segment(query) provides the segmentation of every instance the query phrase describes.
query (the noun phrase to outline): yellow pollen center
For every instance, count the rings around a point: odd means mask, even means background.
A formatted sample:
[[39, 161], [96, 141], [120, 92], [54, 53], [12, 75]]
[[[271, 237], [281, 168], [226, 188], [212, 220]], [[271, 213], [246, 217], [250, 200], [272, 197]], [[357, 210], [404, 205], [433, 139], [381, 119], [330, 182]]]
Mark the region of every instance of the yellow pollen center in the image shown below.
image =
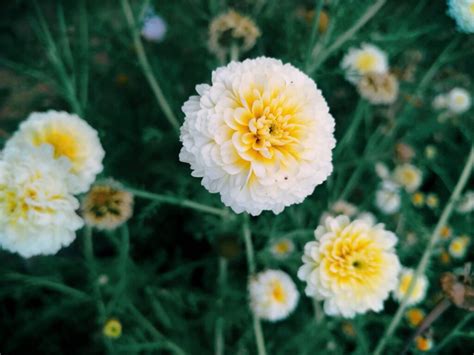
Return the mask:
[[359, 71], [363, 72], [367, 72], [372, 70], [376, 63], [376, 59], [375, 58], [372, 54], [368, 53], [363, 53], [361, 54], [360, 54], [356, 62], [356, 66]]
[[280, 281], [275, 281], [272, 287], [272, 296], [274, 300], [280, 303], [283, 303], [286, 299], [286, 294]]
[[[410, 274], [406, 274], [408, 275], [403, 275], [400, 281], [399, 290], [402, 295], [406, 294], [409, 288], [410, 284], [412, 280], [412, 275]], [[418, 298], [421, 294], [422, 290], [421, 285], [419, 281], [419, 279], [417, 279], [416, 283], [411, 293], [410, 297], [414, 298]]]
[[282, 242], [280, 242], [275, 245], [275, 250], [278, 252], [276, 253], [284, 254], [289, 252], [290, 248], [290, 246], [288, 242], [284, 241]]
[[470, 11], [473, 16], [474, 14], [474, 3], [470, 5], [469, 8]]

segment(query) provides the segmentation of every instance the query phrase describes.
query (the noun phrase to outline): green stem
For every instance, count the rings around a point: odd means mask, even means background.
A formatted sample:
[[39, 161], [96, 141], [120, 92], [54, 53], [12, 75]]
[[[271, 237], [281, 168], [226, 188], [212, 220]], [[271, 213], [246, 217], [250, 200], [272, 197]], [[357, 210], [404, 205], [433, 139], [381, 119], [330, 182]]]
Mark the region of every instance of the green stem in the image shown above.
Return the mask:
[[234, 42], [233, 42], [230, 48], [230, 61], [238, 61], [239, 59], [239, 49], [238, 45]]
[[[245, 213], [243, 216], [243, 235], [246, 248], [246, 252], [248, 268], [250, 277], [254, 276], [256, 272], [256, 268], [254, 250], [251, 235], [249, 216]], [[254, 332], [256, 340], [257, 348], [258, 355], [266, 355], [265, 343], [262, 328], [261, 323], [258, 317], [254, 314], [252, 314], [253, 320], [253, 324]]]
[[224, 337], [224, 319], [222, 315], [224, 304], [224, 294], [226, 286], [227, 280], [227, 269], [228, 265], [226, 259], [222, 257], [219, 258], [218, 274], [218, 278], [219, 298], [217, 302], [217, 306], [220, 313], [216, 321], [215, 330], [215, 355], [223, 355], [225, 346]]
[[218, 216], [225, 217], [228, 215], [228, 211], [225, 209], [218, 208], [202, 204], [197, 202], [172, 196], [162, 195], [140, 190], [126, 187], [126, 190], [138, 197], [155, 201], [183, 207], [193, 209], [198, 211], [216, 215]]
[[120, 299], [123, 295], [126, 289], [128, 280], [127, 275], [128, 260], [129, 256], [130, 244], [130, 238], [128, 226], [129, 225], [125, 224], [120, 228], [122, 238], [119, 244], [120, 251], [119, 252], [119, 259], [118, 266], [120, 277], [121, 277], [119, 282], [115, 289], [114, 297], [107, 307], [107, 311], [112, 311], [116, 306]]
[[474, 313], [470, 313], [463, 318], [448, 335], [444, 337], [444, 339], [437, 345], [435, 349], [432, 349], [433, 353], [437, 353], [444, 347], [454, 338], [457, 336], [461, 335], [461, 329], [474, 317]]
[[167, 101], [154, 75], [143, 45], [131, 7], [128, 0], [121, 0], [121, 5], [129, 27], [132, 36], [133, 42], [139, 63], [159, 105], [161, 108], [167, 119], [176, 132], [179, 133], [180, 124]]
[[305, 72], [308, 72], [314, 47], [315, 40], [319, 25], [320, 16], [322, 8], [324, 1], [322, 0], [315, 0], [316, 4], [315, 5], [315, 14], [314, 18], [310, 37], [305, 62]]
[[467, 182], [474, 165], [474, 147], [472, 147], [468, 158], [454, 190], [452, 193], [448, 202], [442, 213], [419, 263], [406, 294], [383, 337], [379, 342], [374, 352], [374, 355], [378, 355], [382, 354], [388, 341], [392, 336], [399, 324], [407, 307], [407, 302], [414, 288], [417, 279], [424, 274], [433, 251], [440, 238], [440, 231], [446, 224], [453, 210], [454, 206]]

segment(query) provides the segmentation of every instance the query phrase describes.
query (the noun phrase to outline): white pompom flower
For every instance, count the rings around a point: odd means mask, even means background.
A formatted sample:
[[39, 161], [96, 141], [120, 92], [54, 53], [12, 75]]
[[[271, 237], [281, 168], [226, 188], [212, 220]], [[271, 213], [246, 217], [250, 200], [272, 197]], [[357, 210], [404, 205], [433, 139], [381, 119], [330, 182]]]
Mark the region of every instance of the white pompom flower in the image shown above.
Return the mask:
[[383, 180], [376, 192], [375, 200], [375, 204], [380, 211], [385, 214], [390, 215], [398, 212], [401, 206], [400, 187], [399, 185], [389, 180]]
[[462, 32], [469, 33], [474, 33], [474, 0], [448, 0], [448, 13], [456, 22], [458, 30]]
[[447, 95], [447, 106], [450, 111], [454, 113], [460, 114], [465, 112], [469, 110], [471, 106], [471, 97], [468, 91], [462, 88], [453, 88]]
[[198, 85], [196, 89], [199, 95], [190, 97], [182, 108], [186, 117], [179, 136], [184, 146], [180, 153], [180, 160], [191, 165], [193, 177], [202, 177], [202, 185], [212, 193], [220, 193], [222, 202], [237, 213], [246, 212], [256, 216], [264, 210], [270, 210], [277, 214], [287, 206], [301, 202], [314, 191], [315, 187], [325, 181], [332, 171], [332, 150], [335, 146], [334, 131], [334, 122], [326, 102], [313, 80], [291, 65], [272, 58], [261, 57], [240, 62], [233, 62], [212, 72], [212, 85]]
[[357, 84], [360, 79], [366, 74], [371, 73], [384, 74], [388, 72], [389, 67], [386, 53], [376, 46], [371, 44], [363, 43], [360, 48], [350, 48], [346, 55], [344, 57], [341, 63], [341, 68], [346, 72], [345, 79], [354, 84]]
[[250, 279], [249, 286], [250, 306], [255, 315], [259, 318], [270, 321], [277, 321], [286, 318], [296, 307], [299, 298], [299, 294], [294, 283], [288, 274], [279, 270], [267, 270], [257, 274]]
[[79, 208], [79, 203], [68, 191], [67, 180], [69, 176], [70, 162], [65, 158], [54, 159], [54, 152], [52, 147], [48, 145], [43, 145], [37, 148], [27, 147], [22, 149], [12, 148], [6, 151], [0, 163], [0, 246], [8, 251], [15, 252], [26, 258], [32, 256], [54, 254], [62, 247], [68, 246], [75, 238], [75, 231], [82, 227], [84, 221], [74, 212]]
[[100, 142], [97, 132], [86, 122], [76, 115], [65, 112], [60, 112], [51, 110], [43, 113], [34, 112], [21, 124], [19, 129], [6, 144], [5, 151], [14, 148], [18, 148], [31, 146], [36, 147], [46, 144], [51, 146], [54, 150], [54, 156], [56, 159], [64, 157], [70, 161], [71, 165], [70, 171], [71, 175], [70, 191], [75, 194], [87, 191], [95, 179], [97, 174], [103, 170], [102, 160], [105, 154]]
[[[410, 285], [413, 279], [414, 273], [415, 273], [413, 269], [403, 268], [400, 274], [398, 286], [396, 288], [393, 293], [394, 297], [397, 301], [401, 302], [407, 294]], [[428, 280], [425, 275], [420, 275], [416, 280], [415, 284], [409, 297], [406, 305], [414, 305], [420, 302], [425, 298], [428, 285]]]
[[385, 229], [383, 224], [373, 225], [364, 220], [355, 220], [351, 223], [347, 216], [339, 216], [335, 218], [327, 218], [324, 225], [320, 225], [315, 231], [316, 240], [305, 244], [303, 263], [298, 272], [298, 277], [307, 283], [306, 294], [319, 300], [324, 300], [324, 309], [327, 315], [338, 315], [348, 318], [370, 311], [380, 312], [383, 308], [383, 303], [397, 284], [397, 277], [400, 270], [400, 264], [394, 248], [397, 242], [395, 234]]
[[404, 164], [398, 165], [395, 169], [393, 173], [393, 178], [395, 182], [404, 187], [407, 192], [411, 193], [415, 191], [419, 188], [422, 183], [422, 171], [415, 166], [411, 164], [406, 163]]

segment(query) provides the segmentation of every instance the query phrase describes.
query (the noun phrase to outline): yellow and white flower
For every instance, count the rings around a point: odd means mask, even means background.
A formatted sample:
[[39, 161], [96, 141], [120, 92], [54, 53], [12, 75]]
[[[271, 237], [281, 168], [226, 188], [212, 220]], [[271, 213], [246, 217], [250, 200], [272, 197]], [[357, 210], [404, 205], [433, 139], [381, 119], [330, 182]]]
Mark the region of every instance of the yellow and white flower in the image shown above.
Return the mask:
[[268, 270], [259, 273], [250, 279], [249, 284], [250, 306], [255, 315], [260, 318], [271, 321], [276, 321], [286, 318], [296, 307], [299, 298], [299, 294], [293, 281], [285, 272], [278, 270]]
[[413, 192], [417, 190], [420, 186], [422, 182], [422, 173], [420, 169], [411, 164], [405, 163], [396, 167], [393, 173], [393, 177], [394, 181], [404, 187], [407, 192]]
[[458, 30], [462, 32], [469, 33], [474, 33], [474, 0], [448, 0], [448, 13], [456, 22]]
[[76, 115], [64, 112], [52, 111], [44, 112], [34, 112], [21, 124], [19, 129], [7, 143], [5, 150], [7, 151], [14, 147], [20, 147], [31, 146], [38, 147], [44, 144], [50, 145], [54, 150], [54, 157], [57, 159], [63, 157], [69, 159], [71, 166], [70, 170], [71, 176], [71, 180], [70, 189], [72, 193], [79, 193], [87, 191], [95, 179], [96, 175], [103, 170], [102, 162], [104, 155], [104, 151], [100, 143], [97, 132], [83, 120]]
[[398, 212], [401, 206], [400, 187], [399, 185], [389, 180], [383, 180], [376, 192], [375, 199], [375, 203], [379, 210], [385, 214], [390, 215]]
[[68, 246], [75, 238], [75, 231], [82, 227], [84, 221], [74, 212], [79, 206], [78, 201], [69, 193], [67, 181], [70, 164], [66, 158], [54, 159], [54, 152], [52, 147], [48, 145], [43, 145], [37, 148], [27, 147], [22, 149], [12, 148], [4, 152], [3, 158], [0, 162], [0, 246], [9, 251], [17, 253], [26, 258], [37, 255], [55, 254], [61, 247]]
[[287, 238], [280, 238], [273, 241], [272, 242], [270, 247], [270, 251], [273, 256], [277, 259], [283, 259], [287, 257], [294, 251], [295, 247], [295, 246], [292, 240]]
[[298, 271], [298, 277], [308, 284], [305, 291], [307, 295], [324, 301], [324, 310], [329, 315], [339, 315], [350, 318], [354, 316], [371, 310], [377, 312], [382, 310], [384, 300], [388, 298], [389, 294], [397, 285], [397, 277], [400, 270], [400, 264], [394, 248], [397, 241], [395, 234], [385, 229], [383, 224], [372, 225], [362, 220], [356, 220], [351, 223], [347, 216], [340, 216], [335, 218], [327, 218], [325, 225], [320, 225], [315, 231], [316, 240], [306, 244], [304, 255], [302, 259], [304, 264]]
[[439, 205], [439, 198], [436, 194], [432, 193], [431, 193], [426, 196], [426, 202], [427, 206], [433, 209], [437, 208]]
[[460, 114], [465, 112], [470, 109], [471, 105], [471, 97], [468, 91], [462, 88], [453, 88], [447, 95], [447, 106], [450, 111], [454, 113]]
[[474, 210], [474, 190], [468, 190], [462, 197], [458, 203], [456, 208], [457, 212], [465, 214], [470, 213]]
[[315, 187], [325, 181], [332, 171], [332, 150], [335, 145], [334, 132], [334, 120], [322, 95], [313, 81], [303, 73], [291, 65], [275, 59], [261, 57], [256, 59], [234, 62], [213, 72], [211, 85], [198, 85], [196, 89], [199, 95], [191, 97], [183, 106], [183, 111], [186, 115], [180, 138], [183, 144], [179, 160], [190, 164], [195, 177], [202, 177], [202, 185], [212, 193], [220, 193], [223, 203], [238, 213], [245, 211], [253, 215], [258, 215], [264, 210], [272, 210], [275, 214], [279, 213], [287, 206], [301, 202], [314, 191]]
[[447, 108], [448, 104], [448, 99], [446, 94], [438, 94], [438, 95], [434, 97], [432, 104], [433, 108], [437, 110], [439, 110]]
[[450, 242], [449, 249], [449, 253], [452, 257], [457, 258], [463, 258], [465, 255], [467, 251], [468, 246], [470, 242], [470, 238], [467, 236], [461, 236], [455, 238]]
[[[398, 286], [396, 288], [393, 293], [396, 300], [400, 302], [403, 300], [408, 291], [409, 287], [414, 275], [414, 270], [407, 268], [403, 268], [400, 274]], [[417, 279], [415, 284], [409, 297], [407, 305], [414, 305], [420, 302], [425, 298], [428, 285], [428, 280], [425, 275], [421, 275]]]
[[348, 81], [355, 84], [366, 74], [371, 73], [376, 73], [383, 74], [388, 72], [388, 61], [386, 53], [374, 45], [370, 44], [362, 44], [360, 48], [350, 48], [348, 52], [344, 57], [341, 64], [342, 69], [346, 72], [345, 76]]

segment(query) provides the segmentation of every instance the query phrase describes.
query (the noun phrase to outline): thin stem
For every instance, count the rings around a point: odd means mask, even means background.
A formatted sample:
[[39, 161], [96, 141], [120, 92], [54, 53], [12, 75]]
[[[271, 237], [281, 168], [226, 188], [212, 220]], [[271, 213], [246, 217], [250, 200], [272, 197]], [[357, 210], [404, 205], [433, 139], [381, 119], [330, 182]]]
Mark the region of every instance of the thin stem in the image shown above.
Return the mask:
[[444, 347], [454, 338], [457, 336], [461, 335], [461, 329], [474, 317], [474, 313], [470, 313], [463, 318], [448, 335], [444, 337], [444, 338], [434, 350], [433, 348], [433, 353], [437, 353], [438, 352]]
[[230, 61], [238, 61], [239, 59], [239, 49], [238, 45], [234, 42], [233, 42], [230, 48]]
[[[249, 276], [253, 277], [256, 271], [255, 257], [253, 245], [251, 237], [250, 223], [248, 214], [245, 213], [243, 216], [243, 235], [245, 243]], [[266, 355], [265, 343], [262, 329], [260, 319], [252, 312], [254, 333], [255, 335], [258, 355]]]
[[324, 318], [324, 313], [322, 309], [320, 301], [319, 301], [315, 298], [313, 298], [313, 303], [314, 315], [316, 323], [319, 324]]
[[315, 5], [315, 14], [313, 22], [312, 28], [308, 45], [308, 48], [305, 61], [305, 72], [308, 72], [311, 59], [314, 48], [315, 38], [316, 40], [316, 34], [318, 30], [320, 17], [321, 12], [324, 1], [322, 0], [315, 0], [316, 4]]
[[153, 92], [155, 97], [165, 116], [177, 133], [179, 133], [180, 124], [167, 101], [160, 86], [155, 78], [144, 48], [131, 7], [128, 0], [121, 0], [121, 5], [129, 27], [139, 62], [145, 76]]
[[120, 251], [119, 252], [119, 258], [118, 267], [121, 279], [116, 287], [114, 294], [114, 297], [107, 307], [109, 311], [113, 310], [124, 293], [126, 289], [128, 280], [127, 275], [128, 260], [129, 256], [130, 244], [130, 238], [128, 226], [129, 225], [125, 224], [120, 228], [121, 236], [121, 241], [119, 244]]
[[223, 355], [225, 346], [224, 337], [224, 319], [222, 315], [223, 308], [224, 304], [224, 294], [226, 286], [227, 280], [227, 268], [228, 264], [226, 259], [222, 257], [219, 258], [218, 275], [218, 280], [219, 298], [217, 302], [218, 311], [220, 313], [216, 321], [215, 330], [215, 355]]
[[400, 305], [387, 330], [374, 351], [374, 355], [378, 355], [382, 354], [389, 339], [390, 339], [397, 328], [401, 320], [407, 306], [407, 302], [414, 288], [417, 279], [424, 274], [433, 251], [440, 238], [440, 231], [446, 224], [453, 210], [454, 206], [467, 182], [474, 165], [474, 147], [472, 147], [468, 158], [454, 190], [452, 193], [447, 205], [444, 209], [424, 252], [405, 296]]
[[357, 20], [353, 26], [339, 36], [327, 50], [318, 58], [314, 58], [314, 64], [310, 71], [312, 73], [321, 65], [338, 49], [350, 39], [372, 18], [376, 15], [376, 14], [382, 7], [385, 4], [386, 0], [377, 0], [374, 4], [367, 8], [364, 14]]
[[126, 187], [128, 188], [125, 189], [135, 195], [134, 196], [155, 201], [179, 206], [196, 210], [198, 211], [216, 215], [218, 216], [225, 217], [228, 215], [228, 211], [225, 209], [218, 208], [206, 205], [196, 202], [190, 200], [184, 199], [177, 197], [157, 194], [141, 190]]

